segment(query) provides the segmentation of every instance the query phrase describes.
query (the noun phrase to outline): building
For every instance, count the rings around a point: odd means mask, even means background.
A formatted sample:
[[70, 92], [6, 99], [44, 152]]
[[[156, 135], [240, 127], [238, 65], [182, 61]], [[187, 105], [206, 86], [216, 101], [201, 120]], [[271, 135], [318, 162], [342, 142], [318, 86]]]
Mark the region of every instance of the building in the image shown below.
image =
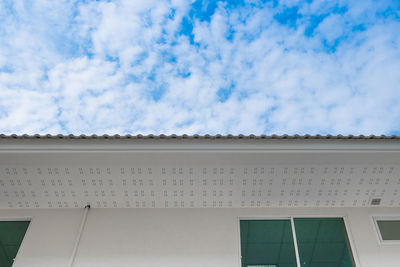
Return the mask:
[[11, 266], [14, 257], [14, 267], [104, 267], [108, 266], [173, 267], [285, 267], [291, 266], [330, 267], [360, 266], [365, 267], [400, 267], [400, 138], [380, 136], [129, 136], [10, 136], [1, 135], [0, 141], [0, 266]]

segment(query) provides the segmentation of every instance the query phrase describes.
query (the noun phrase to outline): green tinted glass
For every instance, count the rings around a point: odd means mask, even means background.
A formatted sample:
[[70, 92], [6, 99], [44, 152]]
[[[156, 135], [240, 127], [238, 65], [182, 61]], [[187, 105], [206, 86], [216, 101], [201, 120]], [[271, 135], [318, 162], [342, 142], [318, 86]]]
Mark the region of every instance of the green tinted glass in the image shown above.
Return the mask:
[[242, 267], [256, 266], [269, 267], [297, 267], [296, 262], [293, 238], [291, 228], [290, 220], [241, 220], [240, 225], [241, 245]]
[[350, 247], [343, 219], [341, 218], [298, 218], [294, 220], [301, 266], [314, 267], [355, 267], [353, 256]]
[[29, 221], [0, 221], [0, 267], [11, 267], [14, 259], [20, 246], [25, 234], [29, 224]]
[[382, 239], [383, 240], [400, 240], [400, 220], [377, 220], [377, 224], [378, 224]]

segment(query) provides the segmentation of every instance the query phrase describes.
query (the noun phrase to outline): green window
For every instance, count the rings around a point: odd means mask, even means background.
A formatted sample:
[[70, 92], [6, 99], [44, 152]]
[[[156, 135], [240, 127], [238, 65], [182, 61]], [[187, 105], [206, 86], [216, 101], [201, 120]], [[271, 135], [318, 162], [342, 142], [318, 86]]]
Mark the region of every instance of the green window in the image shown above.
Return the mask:
[[355, 265], [351, 251], [343, 219], [341, 218], [295, 218], [294, 223], [295, 227], [300, 260], [302, 267], [354, 267]]
[[11, 267], [21, 244], [29, 224], [29, 221], [0, 221], [0, 267]]
[[[341, 218], [294, 218], [293, 220], [289, 219], [277, 220], [241, 220], [240, 224], [242, 267], [355, 267], [355, 265], [343, 219]], [[296, 237], [298, 253], [295, 252], [294, 237]], [[297, 257], [301, 265], [297, 265]], [[293, 227], [295, 230], [295, 235], [292, 231]]]
[[241, 243], [242, 267], [296, 267], [296, 258], [290, 220], [240, 220]]

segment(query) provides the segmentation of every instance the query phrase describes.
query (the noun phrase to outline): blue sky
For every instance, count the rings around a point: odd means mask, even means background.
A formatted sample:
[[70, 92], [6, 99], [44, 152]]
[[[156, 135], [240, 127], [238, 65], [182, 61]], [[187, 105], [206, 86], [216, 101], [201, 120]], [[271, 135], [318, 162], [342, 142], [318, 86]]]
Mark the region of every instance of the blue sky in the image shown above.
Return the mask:
[[8, 134], [62, 133], [67, 134], [303, 134], [400, 134], [400, 1], [355, 1], [241, 0], [223, 1], [201, 0], [140, 1], [136, 0], [102, 1], [38, 0], [34, 1], [0, 0], [0, 132]]

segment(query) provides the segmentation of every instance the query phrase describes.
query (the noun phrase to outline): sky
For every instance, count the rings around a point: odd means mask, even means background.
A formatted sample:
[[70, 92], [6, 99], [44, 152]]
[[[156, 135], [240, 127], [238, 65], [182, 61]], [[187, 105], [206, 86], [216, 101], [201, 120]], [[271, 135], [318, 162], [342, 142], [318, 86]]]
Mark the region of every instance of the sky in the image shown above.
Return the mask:
[[195, 0], [110, 0], [106, 1], [38, 0], [0, 0], [0, 133], [7, 134], [263, 134], [322, 134], [385, 135], [400, 134], [400, 1], [396, 0], [332, 0], [328, 1], [314, 0], [233, 0], [229, 1]]

